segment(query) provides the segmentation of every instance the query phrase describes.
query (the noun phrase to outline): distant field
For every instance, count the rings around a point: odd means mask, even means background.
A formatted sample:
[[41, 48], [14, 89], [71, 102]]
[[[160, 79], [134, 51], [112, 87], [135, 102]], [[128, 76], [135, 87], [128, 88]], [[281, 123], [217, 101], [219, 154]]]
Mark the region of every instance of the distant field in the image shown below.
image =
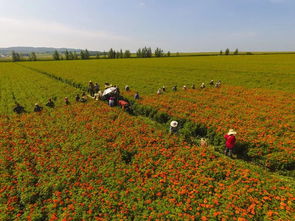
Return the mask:
[[99, 60], [71, 61], [33, 62], [24, 62], [23, 65], [52, 73], [67, 79], [70, 79], [87, 84], [88, 80], [97, 81], [100, 85], [106, 81], [119, 85], [122, 87], [127, 84], [132, 88], [144, 94], [156, 93], [157, 89], [165, 85], [168, 89], [175, 85], [181, 86], [195, 84], [198, 86], [203, 82], [208, 82], [212, 79], [216, 80], [220, 80], [225, 84], [254, 88], [264, 88], [274, 90], [279, 90], [291, 92], [294, 91], [295, 77], [295, 55], [291, 54], [287, 55], [278, 55], [232, 56], [213, 56], [160, 58], [146, 59], [127, 59], [107, 60], [103, 59]]

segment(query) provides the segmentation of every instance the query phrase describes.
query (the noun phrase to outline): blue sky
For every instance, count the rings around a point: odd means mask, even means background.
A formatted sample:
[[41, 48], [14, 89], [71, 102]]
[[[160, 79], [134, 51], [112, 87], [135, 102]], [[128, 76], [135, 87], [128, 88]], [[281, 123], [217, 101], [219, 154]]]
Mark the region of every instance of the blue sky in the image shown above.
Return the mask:
[[166, 51], [218, 51], [227, 47], [233, 50], [237, 48], [246, 51], [295, 51], [295, 0], [11, 0], [0, 0], [0, 47], [19, 46], [43, 46], [56, 47], [87, 48], [91, 50], [107, 50], [111, 47], [117, 49], [129, 49], [133, 51], [140, 47], [149, 46], [153, 48], [160, 47]]

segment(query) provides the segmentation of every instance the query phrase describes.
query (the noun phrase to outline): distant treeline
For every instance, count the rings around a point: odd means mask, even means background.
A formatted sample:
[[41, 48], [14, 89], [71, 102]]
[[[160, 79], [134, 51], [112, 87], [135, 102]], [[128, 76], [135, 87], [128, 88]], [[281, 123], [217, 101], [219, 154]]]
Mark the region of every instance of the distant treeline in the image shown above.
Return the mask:
[[[217, 56], [240, 55], [250, 55], [259, 54], [263, 55], [272, 54], [294, 54], [294, 52], [241, 52], [241, 54], [237, 48], [232, 53], [229, 48], [224, 50], [220, 50], [220, 52], [196, 53], [178, 53], [180, 52], [172, 53], [169, 51], [165, 53], [161, 48], [157, 48], [153, 51], [150, 47], [143, 47], [145, 48], [140, 48], [133, 54], [128, 50], [123, 51], [122, 49], [118, 51], [111, 48], [108, 52], [104, 51], [105, 52], [89, 52], [88, 50], [72, 51], [65, 50], [64, 52], [59, 52], [56, 49], [52, 55], [49, 54], [44, 60], [44, 57], [38, 57], [36, 53], [34, 52], [23, 54], [12, 51], [11, 61], [15, 62], [20, 61], [26, 61], [49, 60], [77, 60], [98, 59], [111, 59], [136, 58], [146, 58], [159, 57], [163, 57], [194, 56]], [[5, 61], [9, 61], [11, 59], [6, 59]]]
[[[142, 48], [139, 48], [136, 53], [133, 57], [132, 54], [129, 49], [124, 51], [122, 49], [118, 51], [112, 49], [112, 48], [107, 52], [96, 52], [96, 54], [91, 53], [86, 49], [87, 50], [82, 50], [79, 52], [65, 50], [64, 54], [55, 50], [54, 52], [51, 59], [56, 60], [77, 60], [82, 59], [80, 60], [93, 59], [101, 59], [99, 58], [110, 59], [131, 58], [131, 57], [144, 58], [171, 56], [171, 52], [169, 50], [166, 54], [162, 49], [158, 48], [157, 47], [154, 51], [154, 53], [151, 48], [146, 47]], [[25, 60], [31, 61], [35, 61], [37, 60], [37, 56], [35, 52], [33, 52], [29, 54], [23, 54], [12, 51], [12, 57], [11, 57], [13, 62]], [[180, 56], [180, 53], [176, 53], [177, 56]], [[26, 57], [26, 59], [23, 58]]]

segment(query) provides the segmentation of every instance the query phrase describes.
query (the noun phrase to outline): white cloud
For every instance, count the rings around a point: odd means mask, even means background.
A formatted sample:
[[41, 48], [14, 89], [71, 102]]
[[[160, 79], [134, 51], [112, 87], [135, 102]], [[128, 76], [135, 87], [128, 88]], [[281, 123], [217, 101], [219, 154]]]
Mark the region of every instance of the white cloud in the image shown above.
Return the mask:
[[131, 47], [136, 44], [136, 40], [110, 32], [97, 30], [87, 30], [79, 29], [56, 22], [50, 22], [38, 20], [24, 20], [4, 17], [0, 17], [0, 25], [1, 29], [0, 42], [0, 47], [17, 46], [44, 46], [76, 48], [83, 48], [103, 50], [107, 50], [112, 47], [115, 48], [120, 48], [122, 45]]

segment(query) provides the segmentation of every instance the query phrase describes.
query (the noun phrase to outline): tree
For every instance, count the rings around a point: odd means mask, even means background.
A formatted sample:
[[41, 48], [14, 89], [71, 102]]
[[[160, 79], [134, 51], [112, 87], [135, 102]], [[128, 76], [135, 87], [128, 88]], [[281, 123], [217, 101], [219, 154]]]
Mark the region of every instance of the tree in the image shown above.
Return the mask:
[[221, 51], [220, 49], [220, 55], [224, 54], [223, 53], [222, 49]]
[[86, 60], [84, 59], [89, 59], [90, 56], [88, 50], [86, 49], [85, 51], [81, 50], [80, 53], [80, 55], [81, 59]]
[[76, 51], [73, 53], [73, 59], [76, 60], [78, 59], [78, 55]]
[[20, 54], [15, 52], [16, 51], [12, 51], [12, 60], [13, 62], [20, 61]]
[[85, 59], [89, 59], [90, 57], [89, 51], [86, 49], [85, 52]]
[[138, 58], [142, 58], [142, 50], [139, 48], [136, 53], [136, 55]]
[[96, 59], [99, 59], [100, 57], [100, 55], [98, 51], [96, 54]]
[[155, 51], [155, 56], [158, 57], [162, 57], [163, 55], [163, 50], [159, 48], [158, 47]]
[[234, 55], [238, 55], [239, 53], [238, 48], [234, 51]]
[[36, 53], [34, 52], [32, 52], [29, 57], [29, 60], [32, 61], [36, 61], [37, 59]]
[[147, 56], [145, 57], [151, 58], [152, 56], [152, 50], [149, 46], [149, 48], [147, 48], [147, 55], [146, 53]]
[[228, 47], [225, 52], [225, 55], [229, 55], [230, 53], [230, 51]]
[[123, 58], [124, 58], [124, 54], [121, 48], [120, 52], [120, 56], [118, 57]]
[[115, 55], [115, 58], [118, 58], [116, 59], [120, 58], [120, 52], [118, 50]]
[[130, 58], [131, 56], [131, 52], [129, 50], [125, 50], [124, 54], [124, 58]]
[[70, 55], [67, 49], [65, 52], [65, 58], [66, 60], [70, 60]]
[[56, 60], [60, 60], [60, 56], [57, 50], [56, 49], [53, 55], [53, 59]]
[[177, 51], [176, 56], [179, 57], [180, 55], [179, 51], [178, 53]]
[[72, 53], [74, 52], [69, 52], [69, 60], [74, 60], [75, 58], [74, 54]]
[[108, 58], [111, 59], [117, 58], [116, 57], [116, 52], [111, 48], [108, 53]]
[[85, 54], [83, 50], [81, 50], [80, 53], [80, 57], [81, 59], [85, 59]]
[[145, 47], [141, 49], [141, 48], [138, 49], [136, 54], [138, 58], [148, 58], [152, 57], [152, 50], [149, 46], [149, 48]]
[[169, 50], [167, 53], [168, 58], [169, 57], [171, 56], [171, 52]]

